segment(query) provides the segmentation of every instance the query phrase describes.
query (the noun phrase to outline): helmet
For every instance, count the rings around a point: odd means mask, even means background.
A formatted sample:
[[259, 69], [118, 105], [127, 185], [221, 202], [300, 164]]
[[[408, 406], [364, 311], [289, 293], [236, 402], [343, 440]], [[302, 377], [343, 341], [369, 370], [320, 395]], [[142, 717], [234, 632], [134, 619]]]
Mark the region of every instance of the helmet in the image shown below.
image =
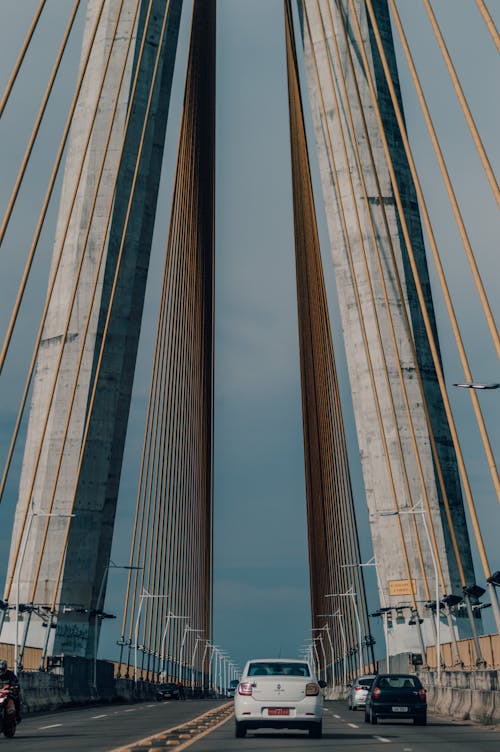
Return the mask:
[[8, 667], [7, 662], [7, 661], [3, 659], [1, 660], [0, 661], [0, 674], [2, 674], [6, 672]]

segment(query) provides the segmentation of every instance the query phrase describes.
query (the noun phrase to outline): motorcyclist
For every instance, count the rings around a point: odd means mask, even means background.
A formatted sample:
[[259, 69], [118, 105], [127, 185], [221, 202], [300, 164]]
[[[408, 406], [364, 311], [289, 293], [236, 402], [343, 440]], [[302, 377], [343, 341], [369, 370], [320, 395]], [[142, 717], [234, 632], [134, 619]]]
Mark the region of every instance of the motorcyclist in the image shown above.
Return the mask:
[[19, 682], [16, 674], [8, 669], [7, 661], [3, 659], [0, 659], [0, 685], [9, 684], [14, 702], [16, 711], [16, 721], [19, 725], [21, 721], [20, 708], [20, 701]]

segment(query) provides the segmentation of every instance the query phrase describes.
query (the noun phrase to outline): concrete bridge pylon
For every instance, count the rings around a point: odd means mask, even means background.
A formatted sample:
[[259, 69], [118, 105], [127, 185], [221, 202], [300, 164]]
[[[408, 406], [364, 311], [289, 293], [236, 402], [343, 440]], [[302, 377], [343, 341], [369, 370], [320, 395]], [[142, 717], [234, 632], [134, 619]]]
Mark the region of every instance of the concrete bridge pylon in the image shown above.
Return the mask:
[[[54, 245], [51, 275], [56, 277], [38, 357], [9, 564], [5, 598], [29, 607], [16, 632], [14, 619], [4, 621], [0, 639], [6, 642], [23, 641], [50, 654], [93, 655], [102, 588], [108, 566], [152, 236], [180, 20], [182, 1], [88, 0], [80, 72], [84, 75], [69, 141]], [[105, 327], [106, 343], [98, 365]]]

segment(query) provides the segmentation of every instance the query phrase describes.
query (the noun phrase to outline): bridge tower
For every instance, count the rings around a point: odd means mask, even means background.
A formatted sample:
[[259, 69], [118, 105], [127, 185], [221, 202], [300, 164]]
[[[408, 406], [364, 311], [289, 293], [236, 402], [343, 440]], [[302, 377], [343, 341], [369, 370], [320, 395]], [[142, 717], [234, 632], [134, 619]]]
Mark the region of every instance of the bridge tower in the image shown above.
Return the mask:
[[[350, 591], [331, 593], [339, 567], [345, 567], [341, 587], [348, 587], [347, 567], [358, 566], [357, 534], [349, 507], [347, 476], [334, 488], [344, 441], [317, 232], [303, 108], [305, 80], [309, 94], [330, 241], [382, 607], [402, 615], [393, 621], [391, 652], [417, 651], [434, 640], [435, 623], [424, 606], [434, 598], [429, 582], [435, 556], [439, 560], [440, 596], [458, 594], [474, 577], [457, 466], [436, 375], [440, 356], [417, 200], [397, 118], [401, 103], [387, 0], [285, 0], [295, 225], [313, 622], [332, 608], [326, 597], [342, 598]], [[82, 81], [69, 142], [53, 255], [48, 310], [39, 351], [7, 579], [5, 598], [25, 606], [21, 640], [48, 653], [93, 657], [102, 612], [155, 215], [183, 0], [89, 0], [81, 64]], [[178, 342], [177, 383], [190, 373], [199, 391], [185, 395], [175, 429], [191, 431], [182, 448], [190, 455], [176, 481], [186, 506], [197, 506], [197, 533], [185, 540], [198, 546], [199, 557], [171, 548], [169, 563], [180, 583], [180, 568], [200, 563], [193, 576], [199, 597], [194, 607], [206, 636], [210, 635], [213, 340], [213, 227], [215, 72], [215, 0], [195, 0], [174, 202], [166, 264], [173, 298], [182, 299], [173, 316], [186, 315]], [[4, 619], [1, 641], [18, 643], [18, 625]], [[396, 101], [386, 80], [384, 66], [392, 72]], [[423, 531], [421, 515], [429, 521], [431, 548]], [[448, 614], [448, 631], [461, 620]], [[305, 79], [301, 80], [299, 60], [305, 59]], [[327, 486], [330, 482], [328, 500], [318, 496]]]
[[[435, 602], [433, 558], [421, 519], [425, 513], [440, 568], [440, 594], [463, 596], [462, 587], [475, 581], [456, 459], [437, 378], [432, 346], [440, 360], [438, 340], [417, 199], [383, 65], [389, 68], [400, 110], [402, 104], [387, 0], [349, 0], [321, 3], [303, 0], [299, 6], [307, 79], [327, 222], [346, 352], [348, 371], [376, 565], [381, 608], [398, 615], [391, 623], [390, 653], [420, 651], [423, 643], [417, 632], [421, 617], [424, 644], [435, 642], [434, 621], [424, 603]], [[450, 639], [449, 629], [458, 623], [461, 636], [470, 636], [468, 620], [448, 617], [445, 639]]]
[[[108, 569], [118, 491], [153, 230], [182, 6], [182, 0], [139, 2], [132, 0], [88, 0], [80, 69], [82, 81], [70, 136], [55, 240], [51, 275], [55, 279], [38, 358], [11, 549], [5, 597], [29, 606], [21, 629], [19, 642], [43, 649], [44, 653], [92, 657]], [[4, 621], [1, 640], [14, 643], [14, 620]]]

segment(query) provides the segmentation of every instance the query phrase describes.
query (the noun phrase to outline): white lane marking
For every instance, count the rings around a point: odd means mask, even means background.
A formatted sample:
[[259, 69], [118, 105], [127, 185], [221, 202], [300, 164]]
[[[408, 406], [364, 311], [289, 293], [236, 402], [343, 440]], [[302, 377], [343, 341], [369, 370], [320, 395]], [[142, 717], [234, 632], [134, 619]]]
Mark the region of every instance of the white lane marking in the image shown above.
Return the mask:
[[151, 704], [146, 706], [149, 708], [156, 707], [158, 706]]
[[403, 752], [412, 752], [412, 748], [403, 748]]
[[60, 727], [64, 724], [58, 723], [57, 724], [53, 724], [42, 727], [39, 727], [39, 730], [44, 730], [59, 727]]
[[108, 714], [101, 714], [103, 715], [98, 715], [91, 718], [93, 719], [99, 719], [103, 718], [108, 717]]
[[136, 709], [135, 708], [131, 708], [129, 709], [125, 709], [124, 712], [135, 712]]
[[355, 724], [351, 723], [348, 723], [347, 725], [352, 728], [359, 728], [359, 726]]
[[334, 714], [333, 717], [337, 719], [341, 719], [341, 716], [337, 715]]
[[383, 742], [390, 743], [391, 740], [380, 736], [375, 736], [374, 734], [373, 738], [379, 741]]

